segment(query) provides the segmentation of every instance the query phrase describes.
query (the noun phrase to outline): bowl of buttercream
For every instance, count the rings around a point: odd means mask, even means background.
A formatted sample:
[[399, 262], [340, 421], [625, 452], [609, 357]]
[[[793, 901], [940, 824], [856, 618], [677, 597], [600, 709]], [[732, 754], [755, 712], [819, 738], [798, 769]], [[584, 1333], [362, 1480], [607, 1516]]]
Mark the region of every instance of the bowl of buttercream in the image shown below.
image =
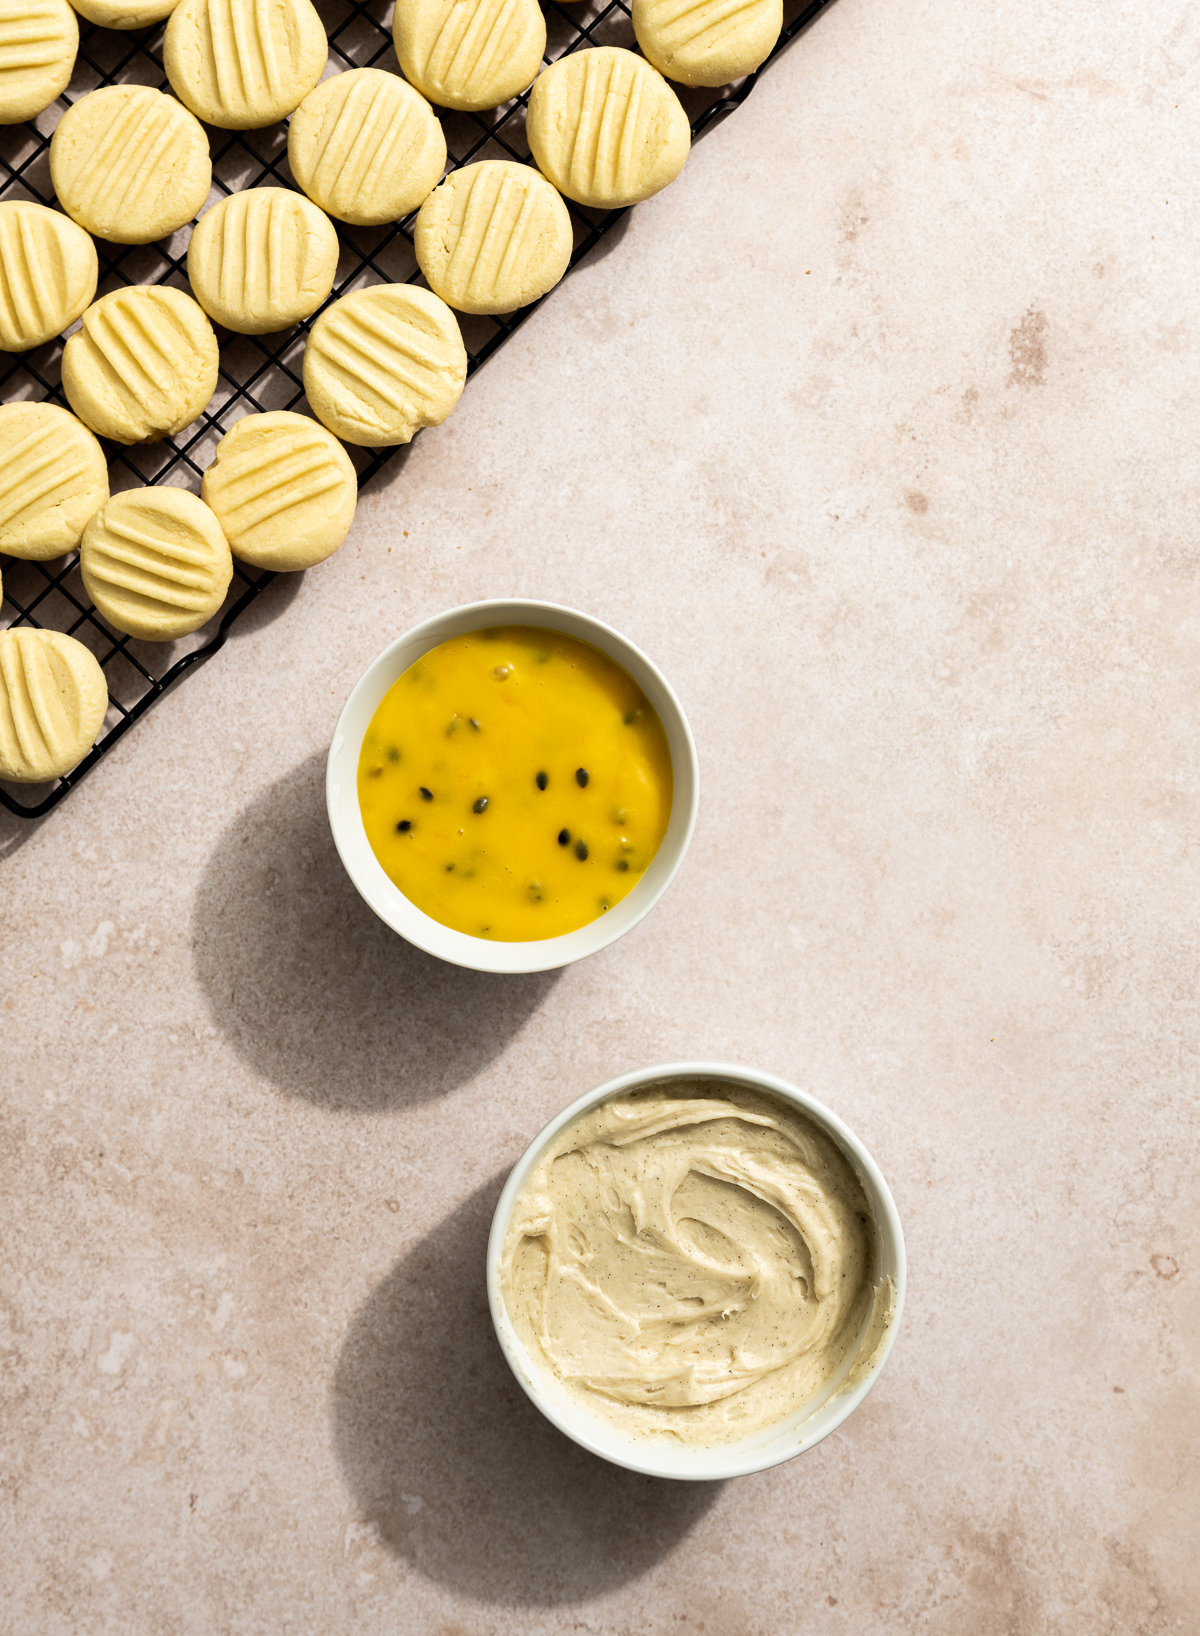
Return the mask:
[[675, 1479], [718, 1480], [766, 1469], [811, 1448], [843, 1423], [878, 1379], [897, 1335], [905, 1294], [905, 1254], [901, 1224], [888, 1185], [864, 1145], [835, 1114], [809, 1094], [769, 1074], [724, 1064], [676, 1063], [627, 1073], [582, 1096], [545, 1127], [515, 1166], [496, 1207], [487, 1253], [488, 1298], [499, 1343], [521, 1387], [553, 1424], [592, 1453], [632, 1470]]

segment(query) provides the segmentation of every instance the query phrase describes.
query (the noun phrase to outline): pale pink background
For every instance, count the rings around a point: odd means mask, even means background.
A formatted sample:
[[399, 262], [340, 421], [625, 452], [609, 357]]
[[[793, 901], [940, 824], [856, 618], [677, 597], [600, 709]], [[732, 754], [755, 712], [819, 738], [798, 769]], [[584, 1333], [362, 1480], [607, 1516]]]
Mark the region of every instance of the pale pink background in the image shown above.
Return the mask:
[[[1185, 0], [964, 4], [840, 0], [603, 256], [570, 280], [369, 495], [339, 556], [269, 595], [220, 657], [171, 698], [40, 828], [0, 822], [0, 1248], [0, 1628], [6, 1635], [486, 1634], [1112, 1636], [1198, 1629], [1196, 1070], [1200, 861], [1200, 403], [1195, 180], [1200, 121], [1200, 6]], [[791, 1465], [716, 1489], [658, 1484], [601, 1467], [550, 1431], [512, 1388], [488, 1330], [480, 1266], [488, 1213], [506, 1169], [543, 1122], [575, 1094], [624, 1067], [689, 1054], [755, 1063], [813, 1089], [861, 1133], [890, 1179], [909, 1235], [910, 1305], [880, 1386], [839, 1434]], [[500, 981], [436, 966], [374, 924], [341, 875], [322, 813], [321, 764], [338, 707], [365, 662], [397, 632], [448, 604], [509, 593], [569, 601], [620, 627], [664, 668], [688, 710], [702, 754], [702, 816], [689, 860], [667, 900], [623, 943], [562, 975]]]

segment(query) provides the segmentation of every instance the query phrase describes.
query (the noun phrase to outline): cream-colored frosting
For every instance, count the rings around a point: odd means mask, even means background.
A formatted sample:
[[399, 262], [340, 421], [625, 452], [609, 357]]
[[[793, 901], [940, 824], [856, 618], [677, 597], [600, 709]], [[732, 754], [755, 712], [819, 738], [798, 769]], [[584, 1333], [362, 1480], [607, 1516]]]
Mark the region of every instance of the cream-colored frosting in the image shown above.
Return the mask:
[[517, 1200], [506, 1237], [500, 1282], [508, 1312], [530, 1355], [588, 1409], [632, 1431], [703, 1445], [729, 1442], [785, 1420], [841, 1381], [874, 1309], [875, 1229], [861, 1184], [837, 1145], [799, 1111], [770, 1097], [722, 1083], [673, 1082], [603, 1103], [568, 1126], [538, 1163]]

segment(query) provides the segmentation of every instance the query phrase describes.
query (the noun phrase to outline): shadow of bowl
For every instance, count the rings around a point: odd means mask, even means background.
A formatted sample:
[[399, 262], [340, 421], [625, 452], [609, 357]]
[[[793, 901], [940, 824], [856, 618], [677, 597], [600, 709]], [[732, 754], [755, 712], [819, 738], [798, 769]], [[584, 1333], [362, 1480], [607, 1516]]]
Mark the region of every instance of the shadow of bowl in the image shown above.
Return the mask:
[[357, 1506], [385, 1546], [429, 1578], [479, 1600], [513, 1606], [550, 1606], [596, 1597], [647, 1572], [670, 1552], [718, 1499], [720, 1483], [678, 1483], [642, 1476], [600, 1461], [557, 1432], [532, 1406], [511, 1375], [492, 1330], [484, 1280], [485, 1249], [502, 1175], [475, 1193], [411, 1250], [373, 1291], [351, 1324], [337, 1367], [333, 1391], [334, 1440], [341, 1467]]
[[244, 810], [223, 834], [205, 867], [192, 919], [194, 963], [217, 1027], [243, 1060], [276, 1087], [324, 1106], [357, 1113], [414, 1104], [451, 1091], [478, 1073], [522, 1027], [557, 980], [558, 972], [499, 977], [450, 966], [410, 946], [372, 914], [349, 881], [331, 840], [325, 808], [323, 753], [292, 771]]

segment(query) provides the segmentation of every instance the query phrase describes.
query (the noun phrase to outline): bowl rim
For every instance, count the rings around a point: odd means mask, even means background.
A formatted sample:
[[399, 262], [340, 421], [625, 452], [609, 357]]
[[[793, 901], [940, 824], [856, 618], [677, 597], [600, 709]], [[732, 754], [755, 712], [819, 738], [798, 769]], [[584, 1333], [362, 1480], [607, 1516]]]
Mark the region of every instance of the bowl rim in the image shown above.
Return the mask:
[[[640, 922], [665, 894], [681, 867], [696, 827], [699, 797], [699, 765], [694, 738], [679, 699], [661, 671], [634, 643], [606, 623], [578, 609], [537, 599], [492, 598], [456, 606], [425, 619], [388, 643], [364, 668], [344, 702], [331, 739], [326, 768], [326, 806], [334, 842], [346, 872], [362, 898], [382, 921], [413, 945], [449, 963], [484, 972], [515, 974], [558, 969], [607, 948]], [[672, 759], [673, 801], [666, 835], [641, 881], [611, 911], [569, 933], [551, 938], [517, 942], [478, 938], [443, 925], [416, 907], [385, 874], [366, 838], [357, 798], [356, 771], [362, 739], [374, 711], [393, 681], [425, 652], [458, 634], [505, 623], [551, 629], [591, 644], [632, 676], [656, 710], [666, 732]]]
[[[844, 1121], [817, 1098], [775, 1075], [734, 1063], [711, 1061], [681, 1061], [630, 1070], [579, 1096], [543, 1127], [512, 1168], [493, 1213], [486, 1255], [486, 1281], [489, 1307], [497, 1339], [514, 1376], [531, 1401], [561, 1432], [599, 1458], [645, 1475], [676, 1480], [713, 1481], [757, 1473], [787, 1461], [815, 1446], [842, 1424], [876, 1383], [892, 1352], [902, 1320], [907, 1280], [906, 1250], [899, 1214], [887, 1183], [867, 1148]], [[794, 1425], [798, 1437], [764, 1444], [762, 1431], [747, 1438], [740, 1458], [738, 1441], [679, 1452], [668, 1443], [622, 1435], [600, 1418], [565, 1410], [540, 1387], [544, 1371], [531, 1363], [506, 1309], [500, 1284], [500, 1269], [509, 1221], [523, 1185], [547, 1146], [577, 1117], [610, 1098], [658, 1081], [683, 1078], [724, 1080], [777, 1097], [799, 1108], [832, 1137], [855, 1168], [870, 1197], [875, 1218], [878, 1248], [891, 1256], [892, 1301], [888, 1326], [855, 1386], [821, 1399], [810, 1415], [821, 1422], [806, 1433], [807, 1419]], [[791, 1416], [779, 1424], [789, 1429]]]

